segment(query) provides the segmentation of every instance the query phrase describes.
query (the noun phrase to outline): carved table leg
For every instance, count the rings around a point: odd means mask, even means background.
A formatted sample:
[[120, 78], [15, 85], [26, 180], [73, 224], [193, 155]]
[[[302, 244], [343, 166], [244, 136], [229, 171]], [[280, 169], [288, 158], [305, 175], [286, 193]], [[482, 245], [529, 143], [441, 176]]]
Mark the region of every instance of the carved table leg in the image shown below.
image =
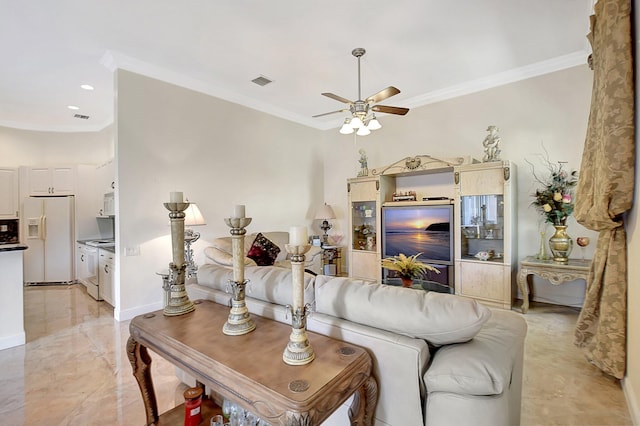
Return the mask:
[[527, 313], [529, 306], [529, 285], [528, 281], [529, 271], [526, 269], [521, 269], [517, 276], [517, 280], [518, 286], [521, 292], [523, 297], [523, 301], [521, 309], [523, 314]]
[[351, 405], [349, 409], [349, 417], [352, 426], [373, 426], [373, 419], [377, 402], [377, 383], [373, 376], [370, 376], [364, 384], [354, 393], [354, 397]]
[[127, 354], [133, 370], [133, 374], [137, 381], [140, 389], [145, 407], [146, 415], [146, 425], [152, 425], [158, 422], [158, 411], [156, 399], [151, 376], [151, 359], [145, 346], [143, 346], [130, 336], [127, 343]]

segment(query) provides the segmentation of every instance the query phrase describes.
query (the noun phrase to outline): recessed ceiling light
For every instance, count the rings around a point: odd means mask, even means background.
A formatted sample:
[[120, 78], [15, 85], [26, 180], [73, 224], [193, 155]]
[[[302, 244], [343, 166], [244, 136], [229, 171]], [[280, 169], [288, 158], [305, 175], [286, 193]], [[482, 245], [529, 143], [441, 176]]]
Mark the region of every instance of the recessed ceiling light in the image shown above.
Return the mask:
[[90, 91], [94, 90], [94, 87], [88, 84], [82, 84], [80, 87], [85, 90]]
[[70, 105], [66, 107], [69, 109], [72, 110], [79, 110], [79, 107], [74, 105]]

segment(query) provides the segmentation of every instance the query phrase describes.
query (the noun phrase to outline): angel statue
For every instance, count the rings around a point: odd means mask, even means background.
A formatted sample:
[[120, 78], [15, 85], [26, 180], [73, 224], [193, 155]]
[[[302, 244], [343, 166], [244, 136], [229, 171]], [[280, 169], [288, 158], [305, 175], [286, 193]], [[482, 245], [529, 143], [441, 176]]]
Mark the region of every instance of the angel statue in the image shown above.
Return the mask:
[[500, 161], [500, 155], [501, 151], [499, 145], [501, 139], [498, 134], [499, 128], [491, 124], [487, 129], [489, 133], [485, 138], [483, 142], [484, 149], [484, 153], [483, 162], [489, 162]]
[[364, 149], [360, 149], [359, 151], [360, 157], [359, 161], [361, 168], [358, 174], [358, 177], [368, 176], [369, 172], [368, 170], [367, 159], [366, 153]]

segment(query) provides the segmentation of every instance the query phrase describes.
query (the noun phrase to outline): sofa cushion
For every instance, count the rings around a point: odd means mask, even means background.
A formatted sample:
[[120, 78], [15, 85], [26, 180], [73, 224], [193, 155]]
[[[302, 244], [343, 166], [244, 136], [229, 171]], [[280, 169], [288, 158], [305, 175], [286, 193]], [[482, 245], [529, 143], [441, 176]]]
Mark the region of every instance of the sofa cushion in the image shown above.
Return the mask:
[[473, 338], [491, 316], [490, 310], [474, 300], [448, 294], [420, 291], [381, 284], [376, 284], [354, 279], [320, 276], [316, 278], [316, 310], [321, 313], [338, 317], [411, 337], [421, 338], [436, 346], [447, 344], [465, 342]]
[[[244, 277], [248, 282], [245, 293], [246, 297], [284, 306], [293, 304], [292, 275], [292, 270], [274, 266], [265, 266], [259, 267], [255, 266], [245, 268]], [[228, 281], [233, 279], [233, 269], [211, 264], [207, 264], [200, 267], [198, 271], [197, 280], [199, 285], [223, 291], [228, 291]], [[304, 303], [314, 303], [314, 283], [315, 275], [304, 273]]]
[[[233, 267], [233, 258], [231, 248], [229, 247], [229, 251], [227, 251], [223, 248], [218, 247], [216, 244], [216, 240], [224, 240], [223, 238], [215, 239], [212, 245], [204, 249], [204, 253], [207, 260], [210, 260], [217, 264], [229, 267]], [[244, 262], [245, 266], [256, 266], [255, 260], [245, 257]], [[231, 245], [229, 240], [229, 246]]]
[[252, 245], [247, 253], [247, 257], [255, 261], [258, 266], [269, 266], [273, 265], [280, 251], [279, 247], [261, 233], [258, 233]]
[[491, 319], [471, 341], [464, 345], [443, 346], [435, 353], [431, 365], [424, 376], [425, 384], [429, 393], [436, 392], [448, 392], [461, 395], [498, 395], [509, 389], [511, 382], [514, 365], [522, 350], [527, 328], [526, 323], [520, 315], [509, 311], [495, 310]]

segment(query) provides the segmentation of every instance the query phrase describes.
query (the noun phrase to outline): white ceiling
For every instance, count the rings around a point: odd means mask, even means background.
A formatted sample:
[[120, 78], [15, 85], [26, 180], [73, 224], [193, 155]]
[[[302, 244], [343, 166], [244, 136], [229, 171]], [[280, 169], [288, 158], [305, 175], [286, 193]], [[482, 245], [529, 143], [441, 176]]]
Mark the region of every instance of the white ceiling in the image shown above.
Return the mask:
[[[362, 98], [393, 84], [401, 93], [380, 103], [390, 106], [412, 107], [584, 63], [589, 50], [586, 37], [593, 0], [332, 0], [316, 1], [294, 0], [36, 0], [30, 1], [0, 0], [0, 125], [24, 129], [54, 131], [98, 131], [113, 122], [113, 68], [119, 67], [179, 84], [322, 130], [340, 126], [346, 113], [314, 118], [310, 116], [343, 108], [343, 104], [320, 95], [327, 91], [355, 101], [358, 97], [357, 61], [351, 54], [352, 48], [363, 47], [368, 51], [362, 59]], [[262, 74], [275, 82], [262, 88], [250, 81]], [[91, 93], [79, 88], [83, 82], [96, 86]], [[91, 116], [87, 121], [72, 117], [76, 113]], [[67, 110], [67, 104], [80, 106], [78, 111]]]

